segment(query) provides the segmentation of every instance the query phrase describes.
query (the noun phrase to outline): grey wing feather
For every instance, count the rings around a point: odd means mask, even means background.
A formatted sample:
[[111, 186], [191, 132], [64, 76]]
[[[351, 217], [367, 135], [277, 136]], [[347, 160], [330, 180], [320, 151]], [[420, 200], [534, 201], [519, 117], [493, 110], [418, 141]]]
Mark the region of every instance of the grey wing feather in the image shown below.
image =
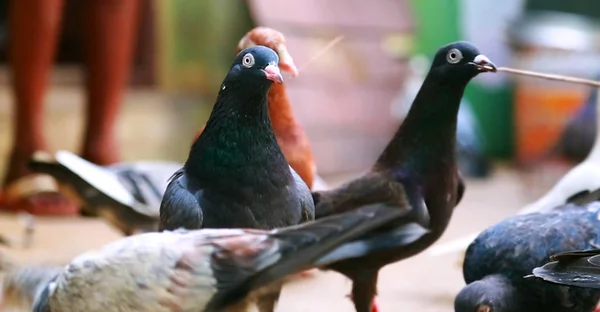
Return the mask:
[[567, 252], [552, 256], [552, 259], [557, 261], [550, 262], [541, 267], [533, 269], [532, 277], [536, 277], [548, 282], [562, 285], [589, 288], [600, 289], [600, 250], [586, 250], [584, 251], [577, 251]]
[[315, 219], [315, 204], [310, 190], [306, 184], [293, 168], [290, 165], [290, 169], [296, 183], [296, 187], [301, 201], [302, 211], [302, 218], [301, 222], [311, 221]]
[[237, 257], [223, 257], [221, 261], [213, 261], [213, 270], [219, 282], [219, 293], [213, 300], [217, 310], [223, 304], [237, 300], [253, 289], [259, 288], [281, 279], [290, 274], [316, 266], [315, 260], [341, 244], [395, 220], [404, 214], [401, 210], [382, 204], [376, 204], [359, 208], [355, 210], [326, 218], [292, 227], [276, 230], [271, 234], [272, 244], [264, 243], [261, 249], [253, 253], [239, 253]]
[[[357, 179], [355, 183], [348, 183], [343, 190], [334, 195], [328, 194], [316, 198], [320, 201], [317, 208], [324, 208], [318, 212], [325, 215], [336, 212], [335, 196], [347, 197], [346, 202], [351, 204], [348, 208], [352, 209], [356, 202], [363, 200], [368, 200], [384, 202], [402, 212], [402, 216], [390, 224], [370, 232], [353, 241], [340, 246], [318, 260], [319, 266], [331, 265], [335, 266], [337, 262], [372, 256], [376, 257], [378, 253], [404, 247], [417, 241], [429, 232], [430, 217], [425, 203], [418, 188], [413, 182], [399, 180], [393, 181], [383, 178], [377, 173], [372, 173]], [[358, 198], [349, 190], [355, 190], [365, 195]]]
[[566, 201], [567, 204], [572, 204], [580, 206], [583, 206], [593, 202], [598, 201], [600, 200], [600, 189], [592, 191], [584, 190], [576, 194], [570, 196]]
[[[245, 231], [238, 229], [227, 229], [213, 230], [207, 229], [199, 231], [180, 231], [142, 234], [128, 237], [111, 243], [98, 250], [85, 253], [72, 260], [62, 271], [56, 279], [37, 295], [35, 311], [45, 311], [44, 307], [50, 306], [50, 311], [76, 312], [82, 311], [98, 312], [126, 310], [131, 311], [201, 311], [216, 291], [213, 273], [210, 267], [210, 255], [216, 250], [210, 243], [219, 238], [231, 236], [245, 236]], [[106, 294], [98, 298], [97, 294]]]
[[359, 258], [374, 253], [399, 248], [411, 244], [415, 242], [430, 231], [417, 223], [407, 223], [407, 224], [396, 227], [388, 231], [371, 233], [363, 236], [359, 239], [343, 244], [326, 255], [320, 258], [317, 262], [317, 267], [325, 266], [336, 262], [355, 258]]
[[203, 216], [202, 209], [198, 200], [199, 194], [194, 194], [189, 191], [187, 187], [188, 182], [182, 167], [170, 178], [160, 206], [160, 218], [159, 231], [168, 230], [175, 230], [180, 228], [191, 229], [198, 229], [202, 227], [203, 221]]
[[141, 213], [150, 216], [158, 218], [162, 198], [166, 190], [169, 178], [178, 170], [182, 167], [182, 164], [176, 162], [158, 161], [141, 161], [137, 162], [119, 163], [114, 165], [108, 166], [107, 169], [119, 177], [122, 184], [133, 196], [139, 204], [135, 208]]

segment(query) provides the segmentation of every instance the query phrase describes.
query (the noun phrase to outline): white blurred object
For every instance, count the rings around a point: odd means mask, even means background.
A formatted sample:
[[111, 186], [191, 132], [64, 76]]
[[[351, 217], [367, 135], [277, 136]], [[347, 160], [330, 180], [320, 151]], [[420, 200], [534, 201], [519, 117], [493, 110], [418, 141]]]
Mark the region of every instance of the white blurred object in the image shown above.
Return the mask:
[[512, 24], [509, 31], [509, 36], [513, 44], [519, 48], [536, 47], [549, 50], [560, 50], [578, 53], [585, 52], [596, 52], [600, 51], [600, 42], [596, 39], [600, 31], [599, 25], [594, 20], [579, 14], [554, 11], [539, 10], [528, 12]]
[[479, 234], [480, 233], [472, 233], [465, 236], [463, 236], [457, 239], [454, 239], [449, 242], [445, 243], [441, 243], [433, 246], [426, 251], [429, 256], [436, 256], [445, 255], [449, 253], [464, 251]]
[[313, 183], [312, 192], [319, 191], [324, 191], [330, 189], [330, 188], [326, 182], [320, 177], [317, 175], [316, 174]]

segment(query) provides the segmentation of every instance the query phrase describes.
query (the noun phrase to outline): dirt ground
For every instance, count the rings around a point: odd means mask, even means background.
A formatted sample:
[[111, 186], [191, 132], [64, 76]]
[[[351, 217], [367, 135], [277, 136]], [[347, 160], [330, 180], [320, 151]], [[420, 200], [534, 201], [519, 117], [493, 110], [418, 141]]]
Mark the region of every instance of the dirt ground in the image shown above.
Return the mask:
[[[388, 266], [381, 271], [379, 278], [379, 300], [382, 311], [410, 311], [433, 312], [452, 311], [453, 297], [463, 285], [461, 270], [459, 263], [461, 256], [457, 253], [441, 256], [433, 256], [423, 253], [415, 257]], [[479, 231], [513, 213], [524, 204], [531, 194], [525, 194], [523, 190], [527, 189], [515, 171], [503, 169], [495, 172], [493, 178], [479, 181], [473, 180], [468, 181], [466, 194], [461, 204], [457, 209], [448, 230], [438, 243], [475, 231]], [[2, 249], [0, 251], [24, 263], [51, 263], [64, 264], [72, 257], [82, 252], [98, 247], [119, 237], [118, 233], [99, 220], [72, 218], [38, 218], [36, 231], [32, 248], [24, 250], [18, 247], [10, 250]], [[346, 277], [330, 272], [318, 272], [313, 277], [291, 281], [286, 285], [278, 310], [288, 312], [353, 311], [350, 301], [345, 297], [349, 290], [350, 284]], [[23, 230], [14, 216], [8, 215], [0, 215], [0, 233], [18, 241]], [[339, 178], [331, 183], [338, 183], [344, 180]]]

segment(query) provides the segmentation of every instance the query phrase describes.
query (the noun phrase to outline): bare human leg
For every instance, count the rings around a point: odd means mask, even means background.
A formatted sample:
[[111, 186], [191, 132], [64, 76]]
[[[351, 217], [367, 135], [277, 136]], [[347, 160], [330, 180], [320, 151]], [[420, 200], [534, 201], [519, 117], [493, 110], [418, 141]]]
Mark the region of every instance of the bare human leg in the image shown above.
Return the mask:
[[14, 114], [13, 146], [8, 165], [8, 170], [3, 183], [4, 192], [3, 206], [12, 210], [25, 210], [34, 214], [76, 214], [76, 207], [70, 204], [53, 189], [53, 180], [37, 175], [31, 175], [32, 171], [28, 167], [28, 162], [35, 151], [46, 149], [43, 132], [44, 98], [52, 62], [54, 58], [59, 31], [62, 12], [62, 0], [11, 0], [10, 5], [9, 28], [10, 33], [9, 60], [12, 71], [12, 85], [15, 99]]
[[82, 156], [89, 161], [101, 165], [111, 164], [119, 160], [118, 149], [114, 132], [115, 122], [127, 82], [137, 33], [139, 6], [139, 0], [86, 0], [84, 6], [85, 55], [86, 69], [87, 104], [87, 124]]

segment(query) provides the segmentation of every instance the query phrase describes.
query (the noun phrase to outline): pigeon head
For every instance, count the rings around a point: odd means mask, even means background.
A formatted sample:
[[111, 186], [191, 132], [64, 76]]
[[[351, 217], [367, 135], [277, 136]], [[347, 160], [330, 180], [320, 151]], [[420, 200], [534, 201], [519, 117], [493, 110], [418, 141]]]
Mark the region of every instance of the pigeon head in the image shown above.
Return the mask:
[[262, 87], [270, 88], [273, 82], [278, 83], [283, 83], [283, 79], [278, 66], [279, 58], [275, 51], [265, 46], [255, 46], [243, 50], [239, 52], [226, 78], [226, 83], [221, 87], [223, 90], [227, 87], [227, 83], [241, 82], [253, 88], [263, 89]]
[[518, 310], [515, 305], [517, 305], [516, 294], [515, 289], [505, 277], [493, 275], [467, 285], [459, 292], [454, 301], [454, 312], [506, 312]]
[[268, 27], [261, 27], [256, 27], [251, 30], [242, 38], [238, 44], [238, 51], [259, 45], [265, 46], [276, 51], [279, 57], [279, 66], [282, 71], [287, 71], [295, 78], [298, 74], [298, 70], [291, 55], [290, 54], [287, 49], [285, 37], [278, 31]]
[[477, 48], [469, 42], [462, 41], [449, 44], [439, 49], [435, 56], [431, 67], [431, 71], [435, 72], [445, 77], [453, 77], [453, 78], [467, 81], [483, 72], [496, 72], [496, 67], [485, 55], [481, 54]]

